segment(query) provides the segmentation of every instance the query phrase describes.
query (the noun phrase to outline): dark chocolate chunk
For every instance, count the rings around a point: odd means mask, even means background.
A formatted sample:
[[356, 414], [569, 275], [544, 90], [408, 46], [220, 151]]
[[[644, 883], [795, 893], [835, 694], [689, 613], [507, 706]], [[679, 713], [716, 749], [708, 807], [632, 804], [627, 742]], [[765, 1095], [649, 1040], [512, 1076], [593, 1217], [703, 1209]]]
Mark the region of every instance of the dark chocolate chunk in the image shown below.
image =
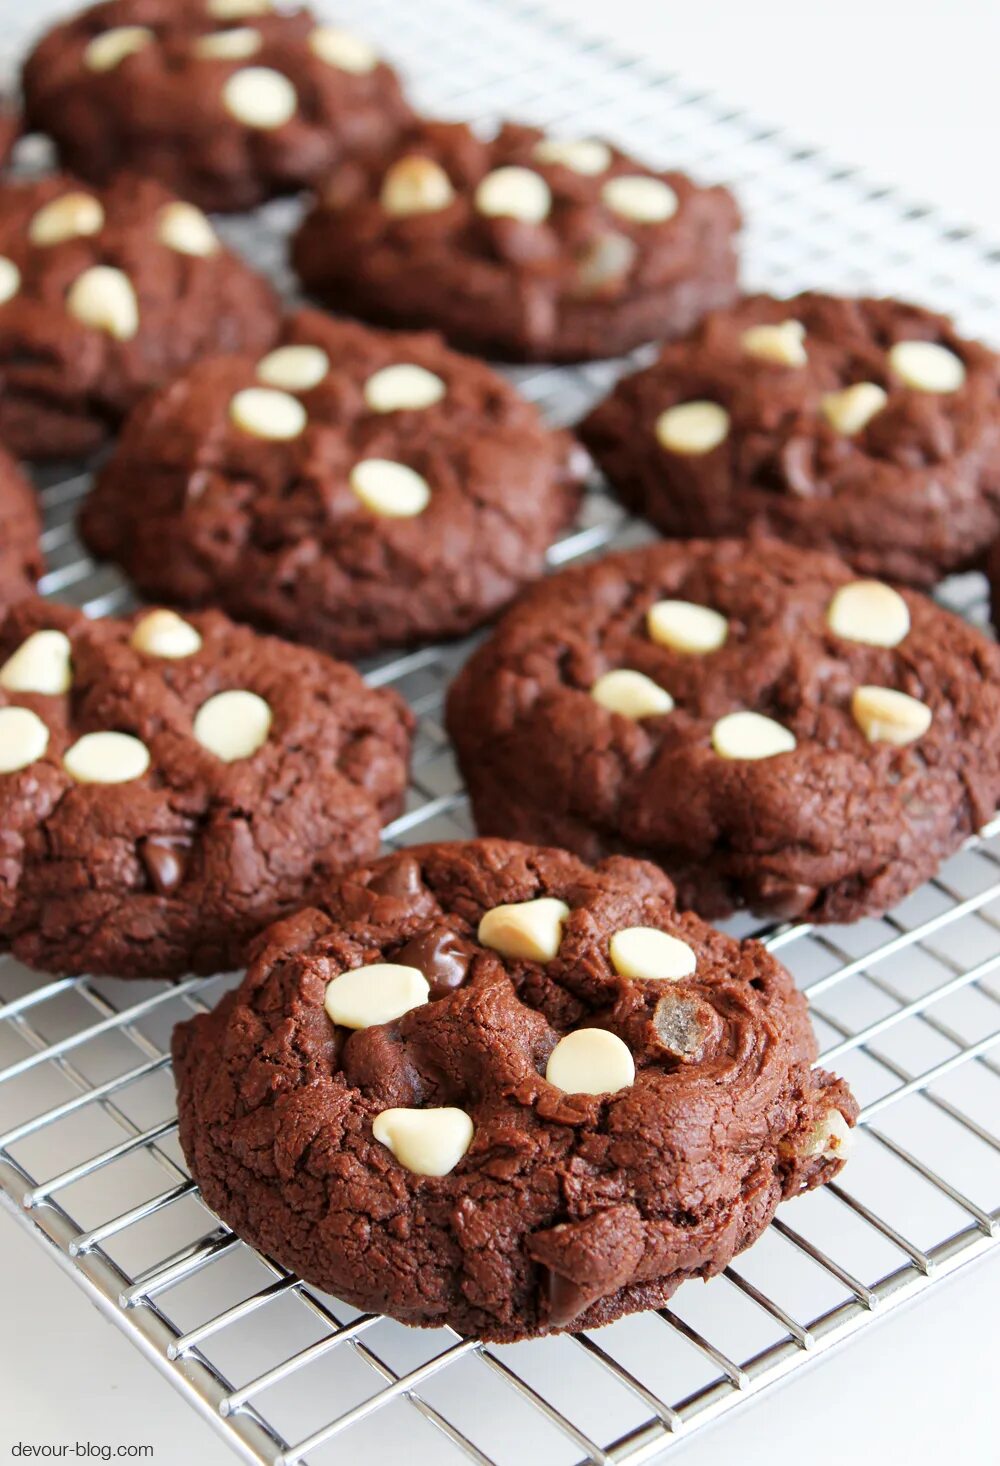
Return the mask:
[[172, 895], [184, 879], [187, 853], [190, 849], [191, 841], [169, 837], [151, 837], [140, 840], [138, 848], [141, 858], [157, 894], [164, 896]]
[[448, 927], [433, 927], [408, 941], [396, 955], [396, 962], [418, 968], [428, 980], [431, 1000], [445, 996], [463, 983], [476, 949]]

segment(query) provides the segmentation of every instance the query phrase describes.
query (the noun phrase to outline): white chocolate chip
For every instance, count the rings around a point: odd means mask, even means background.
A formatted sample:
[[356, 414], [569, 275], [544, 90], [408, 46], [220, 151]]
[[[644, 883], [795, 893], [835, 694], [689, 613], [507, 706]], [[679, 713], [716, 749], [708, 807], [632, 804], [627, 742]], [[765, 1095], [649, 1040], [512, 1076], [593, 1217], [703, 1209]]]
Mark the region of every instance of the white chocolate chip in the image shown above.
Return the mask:
[[385, 459], [366, 459], [355, 465], [349, 476], [349, 484], [352, 491], [371, 512], [381, 517], [404, 518], [416, 516], [425, 510], [431, 499], [431, 491], [427, 482], [422, 476], [406, 465]]
[[83, 61], [86, 68], [97, 73], [114, 69], [128, 56], [141, 50], [154, 39], [154, 32], [146, 27], [138, 25], [127, 25], [110, 29], [98, 35], [88, 43], [83, 54]]
[[223, 86], [223, 103], [230, 115], [246, 126], [261, 130], [273, 130], [287, 123], [295, 113], [297, 106], [297, 94], [290, 80], [281, 73], [267, 67], [248, 67], [232, 73]]
[[564, 925], [571, 911], [564, 902], [555, 898], [543, 897], [532, 900], [501, 905], [486, 912], [479, 923], [478, 942], [508, 958], [541, 962], [551, 961], [557, 955], [562, 939]]
[[723, 716], [715, 724], [712, 731], [712, 746], [720, 757], [735, 760], [761, 760], [792, 751], [796, 746], [796, 739], [792, 732], [769, 717], [750, 711], [741, 711]]
[[21, 275], [17, 265], [7, 257], [0, 256], [0, 305], [4, 304], [16, 295], [20, 286]]
[[58, 630], [46, 629], [31, 633], [0, 669], [0, 686], [9, 691], [50, 695], [58, 695], [67, 692], [72, 684], [71, 645], [67, 636]]
[[268, 388], [246, 388], [236, 393], [230, 402], [230, 418], [244, 431], [256, 437], [277, 441], [291, 440], [301, 435], [307, 424], [306, 410], [297, 399], [284, 392]]
[[252, 27], [238, 27], [201, 36], [193, 42], [193, 51], [196, 56], [203, 59], [239, 60], [248, 58], [260, 51], [262, 40], [260, 33]]
[[197, 742], [224, 762], [229, 763], [251, 757], [266, 743], [271, 729], [272, 715], [268, 704], [256, 694], [245, 690], [231, 690], [211, 696], [199, 709], [193, 721], [193, 735]]
[[504, 166], [485, 175], [475, 190], [475, 208], [484, 217], [507, 217], [530, 223], [540, 223], [549, 215], [552, 200], [547, 182], [537, 172], [518, 166]]
[[389, 1149], [399, 1163], [414, 1174], [439, 1178], [451, 1172], [469, 1150], [474, 1134], [473, 1120], [465, 1111], [454, 1107], [420, 1109], [399, 1107], [382, 1111], [373, 1121], [372, 1130], [374, 1138]]
[[705, 655], [719, 649], [727, 640], [729, 628], [727, 619], [714, 609], [686, 601], [669, 599], [653, 603], [647, 614], [647, 631], [653, 641], [679, 653], [695, 655]]
[[315, 28], [309, 35], [307, 44], [315, 56], [326, 64], [353, 74], [368, 74], [378, 65], [378, 56], [375, 50], [363, 39], [345, 30], [329, 25], [322, 25]]
[[917, 340], [898, 342], [887, 352], [890, 366], [906, 385], [914, 389], [932, 393], [949, 393], [958, 390], [965, 382], [966, 372], [962, 360], [953, 352], [937, 343]]
[[559, 164], [578, 174], [586, 176], [596, 176], [608, 169], [612, 161], [611, 149], [601, 141], [590, 139], [573, 140], [543, 139], [534, 147], [533, 156], [537, 161], [548, 164]]
[[877, 741], [902, 746], [914, 741], [927, 732], [932, 720], [932, 711], [925, 703], [907, 694], [881, 686], [863, 685], [855, 689], [852, 697], [851, 710], [856, 723], [869, 741]]
[[548, 1082], [564, 1093], [598, 1095], [615, 1092], [633, 1085], [635, 1077], [635, 1064], [629, 1048], [618, 1036], [604, 1029], [591, 1028], [572, 1031], [558, 1042], [549, 1057], [545, 1077]]
[[686, 942], [656, 928], [633, 927], [617, 931], [611, 939], [609, 951], [612, 964], [617, 974], [632, 979], [678, 980], [691, 975], [696, 971], [697, 960], [694, 951]]
[[273, 7], [270, 0], [208, 0], [206, 9], [212, 18], [223, 21], [236, 20], [270, 13]]
[[124, 341], [132, 339], [137, 334], [139, 323], [139, 310], [137, 297], [129, 278], [117, 268], [99, 265], [91, 267], [78, 276], [70, 288], [66, 298], [66, 306], [69, 313], [82, 324], [104, 332], [117, 340]]
[[71, 238], [91, 236], [99, 232], [103, 225], [105, 217], [104, 210], [99, 200], [92, 195], [81, 191], [74, 191], [54, 198], [35, 213], [29, 224], [28, 236], [31, 243], [41, 246], [48, 246]]
[[844, 436], [853, 436], [862, 431], [875, 416], [884, 409], [889, 400], [887, 392], [878, 384], [870, 382], [860, 382], [836, 392], [825, 394], [821, 402], [821, 409], [826, 419], [836, 432]]
[[910, 629], [910, 616], [906, 601], [898, 592], [881, 582], [872, 580], [859, 580], [842, 585], [831, 600], [827, 615], [828, 626], [834, 634], [848, 640], [873, 646], [894, 647], [903, 641]]
[[9, 774], [25, 768], [43, 755], [47, 749], [49, 738], [49, 731], [44, 722], [32, 710], [10, 706], [0, 709], [0, 774]]
[[678, 198], [673, 189], [661, 180], [643, 175], [623, 175], [608, 180], [603, 186], [601, 196], [606, 206], [619, 216], [637, 223], [658, 223], [667, 221], [677, 212]]
[[148, 655], [171, 660], [185, 658], [197, 652], [202, 647], [202, 639], [196, 628], [173, 611], [166, 609], [155, 609], [144, 616], [134, 627], [131, 638], [132, 647]]
[[744, 331], [741, 339], [744, 352], [753, 358], [775, 364], [796, 367], [805, 365], [808, 359], [805, 347], [805, 329], [800, 321], [789, 319], [777, 324], [759, 324]]
[[718, 404], [710, 401], [691, 401], [667, 409], [656, 419], [655, 434], [662, 447], [672, 452], [685, 455], [700, 455], [710, 452], [725, 440], [729, 432], [730, 418], [726, 410]]
[[104, 731], [85, 734], [67, 750], [63, 759], [65, 769], [78, 783], [117, 784], [131, 781], [142, 776], [150, 765], [149, 751], [141, 740], [131, 735], [113, 731]]
[[304, 344], [279, 347], [260, 360], [257, 365], [256, 374], [258, 378], [273, 387], [280, 388], [287, 392], [298, 392], [310, 390], [319, 384], [329, 372], [331, 362], [326, 352], [316, 346]]
[[375, 963], [342, 973], [327, 985], [325, 996], [325, 1010], [333, 1022], [354, 1029], [361, 1029], [390, 1022], [428, 1001], [429, 987], [427, 979], [417, 967], [392, 963]]
[[393, 164], [384, 175], [380, 195], [380, 203], [386, 213], [395, 218], [439, 211], [450, 204], [455, 196], [449, 177], [442, 167], [432, 159], [419, 155], [411, 155], [402, 158]]
[[805, 1154], [810, 1157], [819, 1156], [826, 1160], [844, 1159], [852, 1148], [855, 1137], [855, 1133], [843, 1116], [839, 1109], [832, 1108], [823, 1118], [815, 1128], [806, 1145]]
[[634, 720], [665, 714], [673, 710], [674, 702], [670, 694], [645, 674], [629, 669], [617, 669], [604, 674], [591, 687], [590, 694], [601, 706], [613, 712]]
[[220, 250], [220, 241], [204, 213], [194, 205], [178, 200], [165, 205], [160, 209], [157, 220], [157, 236], [160, 242], [179, 253], [196, 257], [209, 257]]
[[364, 386], [364, 400], [370, 410], [379, 413], [388, 413], [404, 410], [422, 410], [437, 403], [445, 395], [446, 384], [440, 377], [419, 365], [400, 363], [385, 367], [369, 377]]

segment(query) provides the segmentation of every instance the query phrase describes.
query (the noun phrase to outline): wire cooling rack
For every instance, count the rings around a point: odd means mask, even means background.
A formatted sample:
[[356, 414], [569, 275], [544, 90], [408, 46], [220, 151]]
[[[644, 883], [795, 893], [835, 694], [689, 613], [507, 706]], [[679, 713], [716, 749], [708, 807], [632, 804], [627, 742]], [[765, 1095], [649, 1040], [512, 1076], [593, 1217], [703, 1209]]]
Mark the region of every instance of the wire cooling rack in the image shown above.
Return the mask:
[[[48, 981], [0, 958], [0, 1200], [247, 1461], [280, 1463], [405, 1459], [420, 1463], [636, 1463], [647, 1460], [996, 1244], [1000, 1222], [1000, 1067], [991, 1054], [1000, 1036], [1000, 819], [891, 915], [847, 928], [780, 927], [763, 933], [806, 990], [826, 1063], [846, 1075], [863, 1105], [859, 1144], [840, 1181], [782, 1208], [765, 1236], [710, 1285], [683, 1287], [669, 1306], [588, 1334], [492, 1348], [442, 1330], [412, 1331], [322, 1295], [241, 1243], [202, 1204], [178, 1148], [167, 1048], [173, 1023], [215, 1002], [227, 980], [126, 984], [83, 977]], [[578, 37], [519, 0], [342, 0], [337, 14], [375, 37], [412, 77], [418, 102], [445, 115], [524, 116], [575, 133], [605, 133], [654, 157], [736, 185], [748, 213], [746, 281], [753, 286], [889, 291], [940, 305], [978, 332], [1000, 338], [1000, 251], [870, 181], [641, 63]], [[455, 645], [377, 661], [365, 668], [372, 683], [396, 686], [421, 716], [408, 811], [385, 832], [389, 845], [469, 835], [472, 829], [441, 723], [442, 692], [469, 648]], [[87, 475], [50, 475], [42, 483], [49, 565], [44, 590], [102, 613], [129, 604], [119, 577], [85, 557], [72, 531]], [[513, 375], [556, 421], [570, 422], [621, 369], [606, 363], [575, 369], [524, 368]], [[644, 536], [595, 484], [580, 525], [551, 554], [557, 564]], [[279, 203], [226, 231], [286, 285], [283, 240], [294, 219], [294, 205]], [[968, 576], [945, 587], [943, 598], [978, 620], [983, 614], [981, 582]], [[10, 69], [27, 36], [9, 16], [0, 56]]]

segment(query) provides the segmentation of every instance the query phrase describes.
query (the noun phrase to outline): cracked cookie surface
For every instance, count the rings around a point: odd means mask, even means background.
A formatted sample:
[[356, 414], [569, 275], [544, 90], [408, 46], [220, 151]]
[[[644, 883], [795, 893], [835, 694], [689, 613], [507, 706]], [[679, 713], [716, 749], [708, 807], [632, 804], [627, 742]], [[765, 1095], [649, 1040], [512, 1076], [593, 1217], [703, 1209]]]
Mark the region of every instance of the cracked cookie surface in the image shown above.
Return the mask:
[[[183, 1151], [208, 1204], [244, 1238], [312, 1283], [362, 1309], [381, 1310], [405, 1322], [507, 1341], [561, 1329], [587, 1329], [665, 1302], [686, 1277], [711, 1277], [765, 1228], [780, 1200], [829, 1180], [842, 1165], [857, 1107], [844, 1082], [811, 1067], [816, 1050], [804, 1002], [786, 971], [760, 944], [724, 937], [693, 915], [678, 916], [670, 882], [649, 864], [615, 857], [592, 869], [566, 853], [500, 841], [419, 846], [355, 870], [328, 886], [317, 909], [305, 910], [261, 934], [245, 981], [212, 1012], [177, 1027], [173, 1044]], [[383, 963], [423, 974], [425, 986], [401, 1017], [349, 1026], [330, 1017], [331, 995], [357, 968], [368, 998], [386, 970]], [[559, 909], [558, 947], [543, 958], [502, 955], [512, 939], [483, 918], [512, 904], [517, 912]], [[685, 976], [672, 979], [654, 963], [643, 976], [623, 977], [620, 936], [637, 928], [688, 953]], [[628, 1058], [613, 1078], [600, 1055], [609, 1050]], [[573, 1061], [555, 1064], [572, 1034]]]

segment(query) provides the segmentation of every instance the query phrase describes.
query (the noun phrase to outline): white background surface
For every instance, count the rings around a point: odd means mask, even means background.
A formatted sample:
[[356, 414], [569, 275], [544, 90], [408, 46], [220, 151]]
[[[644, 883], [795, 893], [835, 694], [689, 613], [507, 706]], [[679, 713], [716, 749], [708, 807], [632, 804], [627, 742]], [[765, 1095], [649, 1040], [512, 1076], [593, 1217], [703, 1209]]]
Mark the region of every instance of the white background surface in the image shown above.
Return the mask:
[[[697, 5], [645, 0], [549, 0], [550, 8], [738, 104], [849, 161], [862, 163], [873, 177], [897, 184], [914, 198], [939, 203], [956, 221], [976, 224], [1000, 240], [1000, 194], [992, 144], [996, 134], [996, 58], [1000, 51], [1000, 7], [992, 0], [840, 0], [832, 5], [796, 0], [697, 0]], [[1000, 1461], [993, 1411], [1000, 1298], [1000, 1257], [969, 1270], [754, 1405], [666, 1454], [688, 1466], [728, 1466], [736, 1457], [747, 1466], [790, 1466], [807, 1456], [812, 1466], [839, 1466], [859, 1460], [885, 1466], [917, 1466], [946, 1459], [983, 1466]], [[4, 1327], [0, 1332], [0, 1461], [9, 1459], [15, 1441], [153, 1445], [157, 1466], [224, 1466], [235, 1458], [24, 1234], [0, 1216], [4, 1250]]]

